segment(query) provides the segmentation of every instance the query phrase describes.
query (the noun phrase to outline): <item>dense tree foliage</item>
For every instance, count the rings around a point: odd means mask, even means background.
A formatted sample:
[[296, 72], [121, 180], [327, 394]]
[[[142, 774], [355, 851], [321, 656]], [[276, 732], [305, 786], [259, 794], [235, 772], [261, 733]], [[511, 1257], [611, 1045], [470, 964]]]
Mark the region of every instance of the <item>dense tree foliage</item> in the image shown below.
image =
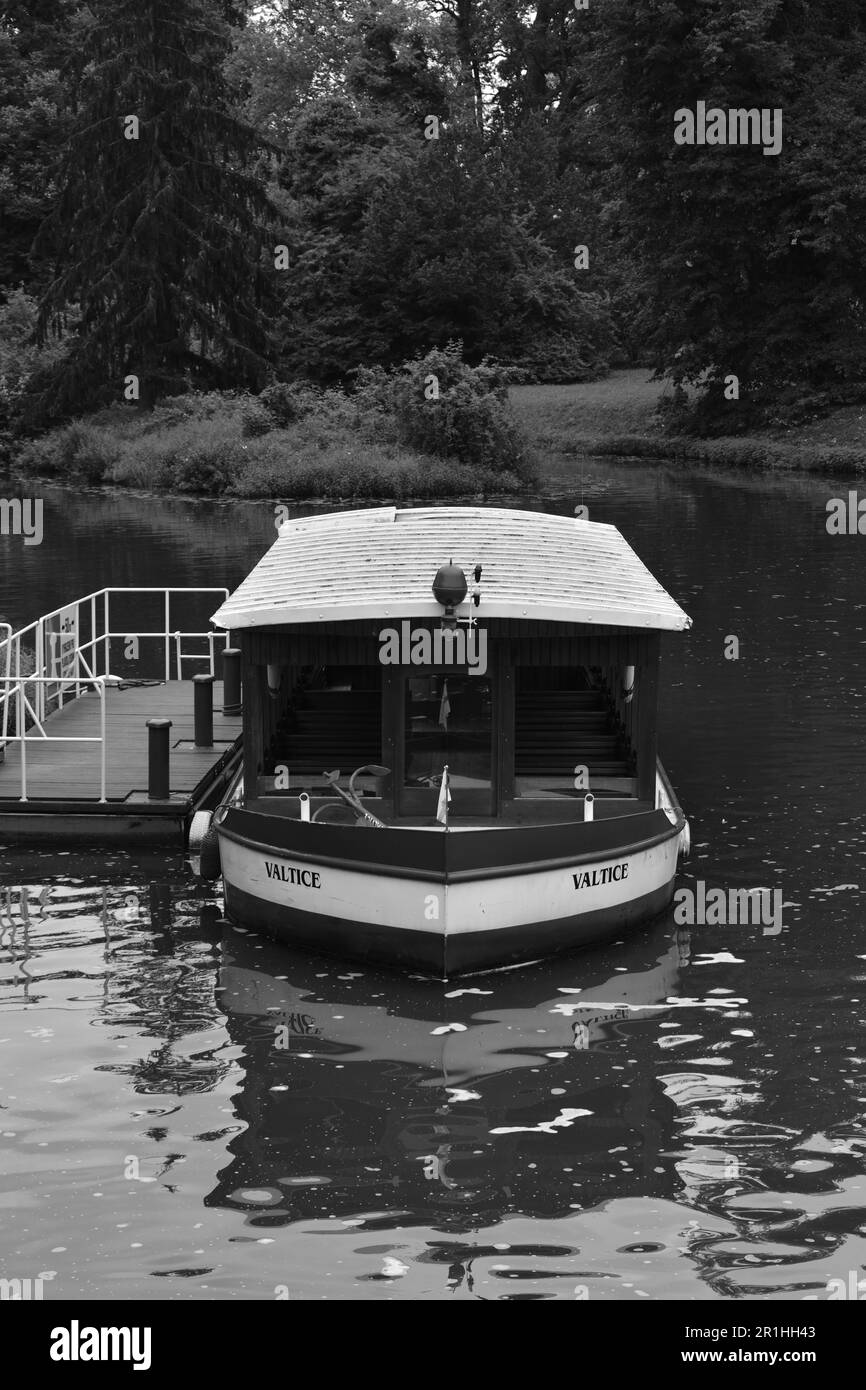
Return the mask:
[[271, 204], [250, 166], [260, 142], [230, 107], [221, 65], [229, 48], [229, 19], [239, 19], [230, 6], [210, 0], [93, 0], [93, 20], [85, 30], [87, 62], [75, 68], [71, 89], [74, 117], [59, 173], [60, 192], [37, 240], [37, 248], [53, 259], [54, 275], [40, 307], [40, 335], [62, 325], [70, 305], [80, 306], [80, 323], [67, 355], [43, 385], [43, 398], [58, 409], [120, 398], [127, 376], [136, 375], [144, 404], [198, 382], [262, 384], [266, 367], [266, 226]]
[[32, 288], [41, 281], [41, 268], [32, 260], [32, 245], [40, 224], [49, 215], [57, 192], [52, 178], [57, 155], [65, 137], [66, 123], [61, 107], [60, 70], [67, 59], [73, 36], [73, 10], [68, 0], [19, 0], [0, 9], [0, 210], [0, 285], [5, 289], [24, 284]]
[[445, 138], [424, 147], [388, 184], [380, 187], [370, 201], [361, 251], [361, 277], [392, 361], [410, 357], [420, 343], [444, 345], [451, 336], [460, 338], [470, 361], [489, 355], [514, 366], [550, 364], [550, 379], [570, 380], [586, 374], [611, 348], [611, 332], [605, 307], [598, 297], [579, 289], [570, 249], [553, 245], [534, 226], [531, 211], [524, 208], [506, 167], [487, 153], [481, 142]]
[[[626, 214], [623, 225], [633, 259], [643, 263], [638, 321], [659, 373], [702, 386], [697, 415], [705, 427], [736, 428], [756, 416], [789, 418], [796, 401], [822, 394], [829, 400], [866, 376], [863, 255], [866, 232], [863, 79], [866, 68], [866, 13], [848, 0], [829, 6], [744, 0], [735, 5], [695, 5], [692, 0], [611, 0], [607, 26], [595, 62], [604, 113], [617, 134], [615, 146]], [[710, 107], [781, 110], [783, 141], [779, 154], [766, 156], [761, 146], [674, 145], [673, 112], [702, 100]], [[735, 411], [725, 399], [722, 383], [730, 373], [738, 376], [741, 399]]]
[[[266, 376], [345, 384], [359, 368], [393, 364], [459, 340], [470, 363], [490, 357], [537, 380], [565, 380], [600, 372], [612, 360], [639, 360], [692, 389], [687, 422], [709, 431], [784, 417], [863, 394], [866, 369], [864, 318], [866, 12], [857, 0], [818, 7], [800, 0], [592, 0], [585, 10], [560, 0], [272, 0], [253, 6], [227, 0], [19, 0], [0, 9], [0, 70], [6, 93], [0, 112], [0, 285], [42, 298], [41, 331], [73, 321], [64, 357], [52, 360], [34, 411], [79, 409], [117, 395], [125, 373], [136, 372], [149, 400], [200, 381], [258, 387]], [[782, 111], [782, 150], [674, 142], [675, 111], [707, 107]], [[140, 117], [140, 140], [124, 139], [123, 116]], [[723, 388], [734, 374], [741, 394], [734, 410]]]

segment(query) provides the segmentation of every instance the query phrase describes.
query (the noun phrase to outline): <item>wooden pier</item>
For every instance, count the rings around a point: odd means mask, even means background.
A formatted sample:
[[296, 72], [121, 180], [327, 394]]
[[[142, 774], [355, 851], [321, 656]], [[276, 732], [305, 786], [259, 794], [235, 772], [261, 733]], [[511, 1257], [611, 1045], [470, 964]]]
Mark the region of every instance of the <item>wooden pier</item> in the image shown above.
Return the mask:
[[[32, 841], [47, 846], [66, 840], [112, 843], [184, 843], [193, 813], [216, 806], [240, 766], [242, 719], [240, 709], [239, 665], [235, 664], [230, 713], [224, 712], [224, 683], [215, 677], [229, 661], [223, 650], [229, 634], [205, 627], [217, 596], [226, 590], [106, 590], [73, 602], [16, 633], [0, 631], [0, 841]], [[175, 611], [186, 604], [187, 629], [181, 632]], [[135, 658], [123, 662], [119, 644]], [[205, 716], [197, 732], [195, 707]], [[150, 623], [140, 623], [151, 603]], [[159, 731], [147, 727], [154, 721], [163, 721]], [[199, 606], [191, 623], [189, 604]], [[138, 641], [146, 647], [139, 660]]]
[[[28, 738], [26, 749], [27, 801], [21, 801], [21, 742], [9, 742], [0, 770], [0, 839], [45, 838], [132, 839], [183, 839], [188, 820], [196, 809], [214, 803], [239, 762], [241, 715], [222, 715], [222, 684], [214, 683], [213, 747], [197, 748], [194, 743], [193, 684], [187, 680], [105, 688], [106, 801], [100, 802], [100, 760], [93, 742], [54, 742]], [[83, 740], [100, 739], [100, 695], [90, 690], [45, 718], [45, 731], [56, 738]], [[156, 801], [148, 797], [148, 718], [170, 718], [169, 799]]]

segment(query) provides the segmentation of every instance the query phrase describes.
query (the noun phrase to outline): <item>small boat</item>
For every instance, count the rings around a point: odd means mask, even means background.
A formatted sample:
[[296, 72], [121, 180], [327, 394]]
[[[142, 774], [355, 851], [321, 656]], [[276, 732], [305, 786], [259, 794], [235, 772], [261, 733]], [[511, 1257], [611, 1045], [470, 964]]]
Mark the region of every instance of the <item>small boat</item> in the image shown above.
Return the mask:
[[211, 619], [240, 646], [243, 687], [243, 767], [239, 784], [213, 812], [198, 815], [190, 837], [205, 877], [223, 876], [227, 917], [298, 946], [447, 977], [511, 964], [618, 935], [661, 914], [671, 903], [678, 860], [688, 852], [690, 831], [657, 755], [657, 703], [661, 632], [688, 629], [690, 621], [613, 526], [532, 511], [479, 507], [398, 508], [390, 506], [292, 519], [280, 526], [277, 541]]

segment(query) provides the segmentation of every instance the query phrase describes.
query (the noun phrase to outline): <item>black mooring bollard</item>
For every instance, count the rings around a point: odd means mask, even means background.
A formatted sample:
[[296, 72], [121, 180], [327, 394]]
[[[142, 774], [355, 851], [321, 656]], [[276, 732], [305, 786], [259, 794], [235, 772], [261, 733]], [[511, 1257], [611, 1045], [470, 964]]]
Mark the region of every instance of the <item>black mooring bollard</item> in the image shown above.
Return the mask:
[[171, 720], [166, 718], [152, 718], [147, 721], [148, 735], [148, 799], [168, 800], [170, 796], [169, 763]]
[[223, 653], [223, 715], [237, 715], [241, 713], [242, 706], [241, 687], [241, 661], [242, 653], [240, 648], [226, 647]]
[[213, 694], [214, 676], [201, 674], [193, 676], [194, 694], [194, 740], [196, 748], [211, 748], [213, 744]]

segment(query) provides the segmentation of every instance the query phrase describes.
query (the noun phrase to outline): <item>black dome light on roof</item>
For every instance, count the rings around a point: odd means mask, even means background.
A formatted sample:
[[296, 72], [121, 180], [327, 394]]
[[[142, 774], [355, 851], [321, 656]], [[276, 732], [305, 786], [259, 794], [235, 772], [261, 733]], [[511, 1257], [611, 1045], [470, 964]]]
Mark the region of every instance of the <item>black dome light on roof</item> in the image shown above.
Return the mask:
[[454, 564], [452, 559], [447, 565], [441, 566], [436, 575], [432, 585], [434, 596], [438, 602], [444, 606], [455, 606], [464, 600], [468, 587], [466, 578], [463, 569], [459, 566]]
[[433, 581], [432, 590], [437, 602], [444, 606], [443, 626], [452, 628], [456, 627], [455, 607], [465, 599], [468, 589], [466, 577], [462, 568], [454, 564], [453, 559], [448, 564], [440, 567]]

